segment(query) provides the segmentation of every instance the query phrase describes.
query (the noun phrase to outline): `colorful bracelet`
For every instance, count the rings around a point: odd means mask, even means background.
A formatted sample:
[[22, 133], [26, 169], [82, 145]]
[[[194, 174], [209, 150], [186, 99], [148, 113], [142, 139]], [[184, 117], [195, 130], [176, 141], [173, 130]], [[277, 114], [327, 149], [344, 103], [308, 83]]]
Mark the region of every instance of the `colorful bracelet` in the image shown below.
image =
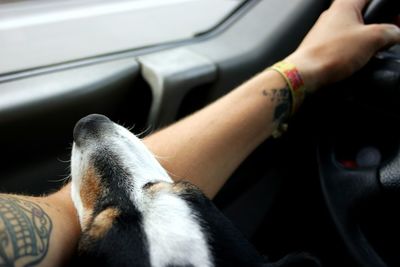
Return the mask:
[[[305, 89], [304, 82], [299, 72], [294, 64], [285, 61], [281, 61], [273, 65], [270, 69], [274, 70], [280, 74], [285, 80], [290, 90], [291, 94], [291, 106], [290, 113], [287, 117], [292, 116], [299, 108], [304, 100], [305, 96]], [[280, 137], [283, 133], [287, 131], [288, 126], [287, 123], [282, 121], [273, 132], [272, 135], [275, 139], [276, 138]]]
[[299, 108], [304, 100], [305, 96], [305, 89], [304, 82], [299, 72], [294, 64], [285, 61], [281, 61], [273, 65], [270, 69], [277, 71], [285, 80], [291, 92], [292, 100], [292, 105], [290, 115], [293, 115]]

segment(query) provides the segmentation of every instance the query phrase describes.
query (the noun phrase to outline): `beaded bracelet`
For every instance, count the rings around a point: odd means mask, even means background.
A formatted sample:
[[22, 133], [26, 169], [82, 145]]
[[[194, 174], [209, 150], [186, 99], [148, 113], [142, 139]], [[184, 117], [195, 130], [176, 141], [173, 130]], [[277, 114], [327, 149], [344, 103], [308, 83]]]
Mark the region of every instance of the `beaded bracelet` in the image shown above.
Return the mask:
[[[270, 69], [274, 70], [282, 76], [286, 82], [290, 90], [291, 94], [291, 103], [290, 116], [292, 116], [299, 108], [304, 100], [305, 96], [305, 87], [304, 82], [299, 72], [294, 64], [285, 61], [281, 61], [273, 65]], [[273, 137], [276, 138], [280, 137], [287, 129], [287, 123], [281, 122], [272, 134]]]

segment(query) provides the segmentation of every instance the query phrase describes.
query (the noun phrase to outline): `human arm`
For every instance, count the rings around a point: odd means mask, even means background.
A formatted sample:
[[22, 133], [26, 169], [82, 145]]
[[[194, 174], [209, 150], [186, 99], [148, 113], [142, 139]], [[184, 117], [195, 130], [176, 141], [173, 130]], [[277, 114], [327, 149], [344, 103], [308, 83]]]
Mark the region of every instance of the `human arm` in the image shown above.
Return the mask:
[[[280, 121], [281, 116], [277, 116], [277, 107], [288, 101], [284, 98], [273, 98], [274, 90], [281, 91], [287, 90], [285, 82], [279, 74], [273, 71], [266, 70], [214, 103], [198, 112], [148, 137], [144, 140], [148, 147], [157, 155], [164, 166], [175, 179], [184, 178], [198, 185], [209, 197], [213, 197], [240, 163], [262, 142], [269, 137]], [[287, 60], [295, 64], [301, 73], [309, 91], [313, 92], [324, 84], [344, 78], [362, 66], [377, 50], [391, 43], [400, 42], [400, 34], [391, 26], [363, 26], [360, 20], [360, 11], [366, 0], [337, 0], [332, 8], [324, 14], [296, 52], [290, 55]], [[23, 206], [32, 205], [23, 214], [32, 216], [34, 206], [46, 214], [51, 225], [40, 240], [48, 242], [48, 249], [42, 250], [36, 259], [35, 265], [46, 266], [61, 266], [75, 250], [80, 233], [80, 229], [67, 185], [62, 190], [45, 197], [30, 197], [1, 195], [0, 199], [3, 204], [15, 204], [21, 199], [26, 202]], [[1, 245], [3, 253], [0, 257], [10, 260], [18, 266], [18, 262], [13, 260], [13, 250], [6, 241], [17, 236], [3, 224], [7, 219], [2, 219], [1, 233], [3, 237]], [[0, 210], [0, 214], [6, 214], [4, 210]], [[21, 213], [21, 207], [15, 208]], [[349, 42], [353, 45], [348, 47]]]
[[75, 249], [79, 237], [80, 231], [78, 222], [73, 204], [69, 195], [70, 186], [66, 186], [55, 193], [45, 197], [36, 197], [6, 194], [0, 194], [0, 261], [3, 266], [63, 266], [69, 260]]
[[[268, 138], [280, 122], [276, 120], [276, 115], [285, 99], [273, 99], [273, 92], [285, 90], [286, 84], [282, 77], [274, 71], [265, 70], [216, 102], [188, 117], [148, 137], [144, 141], [152, 151], [156, 154], [163, 165], [175, 179], [186, 179], [196, 184], [210, 197], [214, 196], [241, 162], [261, 143]], [[318, 21], [297, 50], [285, 59], [296, 65], [303, 78], [308, 92], [312, 93], [323, 85], [337, 81], [349, 76], [364, 65], [378, 50], [391, 44], [400, 43], [400, 32], [396, 26], [386, 24], [365, 26], [362, 21], [361, 12], [368, 0], [336, 0], [328, 10], [322, 14]]]

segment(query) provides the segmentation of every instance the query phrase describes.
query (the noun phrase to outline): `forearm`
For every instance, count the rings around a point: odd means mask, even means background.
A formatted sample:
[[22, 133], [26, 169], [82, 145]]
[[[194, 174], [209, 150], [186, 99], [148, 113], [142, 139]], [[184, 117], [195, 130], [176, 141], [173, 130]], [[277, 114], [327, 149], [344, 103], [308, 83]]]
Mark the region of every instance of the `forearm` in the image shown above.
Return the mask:
[[66, 264], [74, 251], [79, 237], [79, 227], [73, 206], [69, 196], [69, 186], [54, 194], [46, 197], [35, 197], [0, 194], [0, 257], [5, 266], [62, 266]]
[[[272, 71], [265, 71], [252, 79], [213, 104], [177, 123], [146, 138], [145, 142], [152, 151], [156, 154], [163, 165], [175, 180], [186, 179], [198, 185], [209, 197], [213, 197], [240, 163], [264, 140], [269, 137], [281, 119], [281, 107], [282, 101], [274, 99], [274, 90], [284, 90], [286, 85], [283, 79], [279, 74]], [[329, 10], [324, 13], [296, 51], [286, 59], [295, 65], [302, 76], [308, 92], [312, 92], [325, 85], [347, 77], [365, 65], [375, 52], [383, 47], [396, 43], [400, 43], [400, 31], [395, 25], [363, 25], [361, 12], [368, 0], [335, 0]]]
[[[235, 90], [202, 110], [144, 139], [146, 144], [155, 154], [174, 179], [187, 179], [197, 185], [210, 197], [214, 196], [232, 173], [245, 158], [262, 142], [269, 137], [278, 124], [282, 114], [277, 114], [282, 111], [276, 108], [285, 104], [289, 99], [282, 98], [282, 92], [287, 89], [284, 79], [276, 71], [264, 71], [245, 83]], [[284, 113], [290, 110], [284, 109]]]

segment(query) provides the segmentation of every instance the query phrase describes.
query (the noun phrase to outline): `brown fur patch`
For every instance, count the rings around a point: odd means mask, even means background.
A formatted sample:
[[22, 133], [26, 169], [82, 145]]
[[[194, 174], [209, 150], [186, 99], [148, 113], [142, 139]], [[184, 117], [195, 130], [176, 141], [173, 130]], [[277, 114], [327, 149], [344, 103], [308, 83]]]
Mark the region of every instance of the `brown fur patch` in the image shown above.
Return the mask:
[[174, 183], [173, 189], [174, 191], [175, 192], [179, 194], [192, 192], [195, 191], [199, 191], [198, 187], [197, 187], [189, 182], [185, 181], [179, 181], [181, 182]]
[[101, 186], [100, 178], [96, 172], [93, 168], [89, 168], [85, 174], [82, 178], [80, 190], [80, 195], [84, 211], [82, 223], [82, 229], [85, 230], [92, 221], [92, 216], [94, 207], [96, 202], [102, 194], [105, 194], [106, 188]]
[[82, 179], [81, 183], [80, 194], [83, 206], [86, 210], [93, 210], [94, 204], [95, 206], [96, 201], [103, 192], [105, 189], [101, 187], [100, 179], [93, 168], [89, 168], [86, 172]]
[[163, 191], [170, 192], [176, 194], [181, 194], [195, 191], [199, 191], [199, 189], [194, 185], [188, 182], [184, 181], [180, 181], [180, 182], [173, 183], [161, 182], [156, 183], [146, 186], [145, 190], [150, 193], [153, 194]]
[[171, 191], [173, 184], [164, 182], [158, 182], [146, 186], [145, 190], [151, 194], [154, 194], [163, 191]]
[[82, 231], [85, 231], [89, 225], [93, 220], [92, 216], [93, 212], [92, 210], [85, 209], [83, 214], [82, 223]]
[[87, 232], [87, 234], [91, 237], [95, 239], [99, 239], [103, 237], [109, 230], [112, 226], [116, 218], [120, 215], [120, 211], [116, 208], [108, 208], [106, 209], [101, 212], [94, 218], [92, 223], [90, 227]]

